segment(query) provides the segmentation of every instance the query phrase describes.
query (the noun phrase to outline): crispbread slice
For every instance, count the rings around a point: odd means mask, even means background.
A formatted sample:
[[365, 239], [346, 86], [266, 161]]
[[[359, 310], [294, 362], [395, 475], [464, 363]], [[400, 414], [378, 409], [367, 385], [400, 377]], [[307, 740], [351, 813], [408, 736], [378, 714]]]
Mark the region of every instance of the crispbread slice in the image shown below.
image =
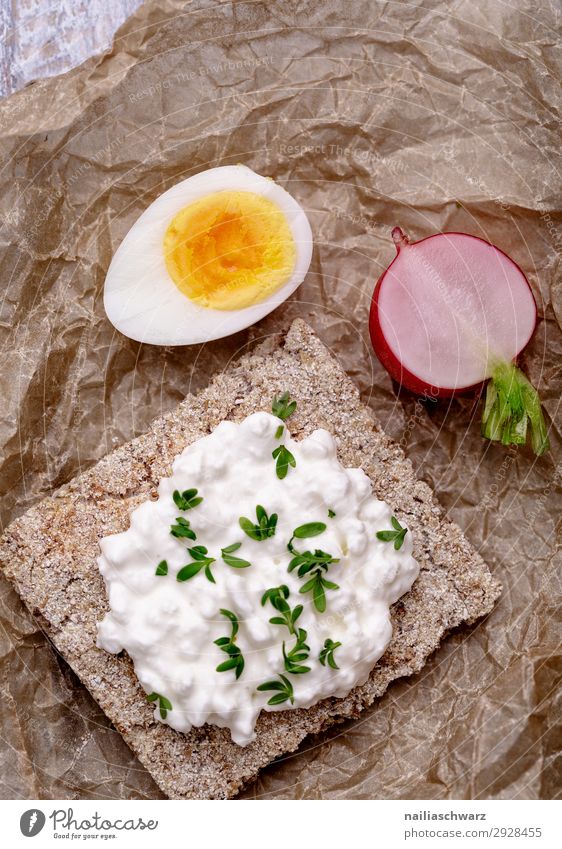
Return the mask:
[[[124, 445], [12, 523], [0, 540], [0, 560], [6, 573], [51, 640], [75, 671], [165, 793], [172, 798], [225, 798], [233, 795], [263, 767], [282, 754], [296, 749], [305, 736], [358, 713], [382, 694], [393, 679], [419, 671], [448, 630], [464, 622], [471, 623], [491, 610], [501, 588], [458, 527], [446, 518], [427, 485], [417, 480], [401, 449], [384, 434], [368, 409], [360, 403], [358, 391], [329, 352], [303, 320], [296, 320], [285, 338], [271, 338], [215, 378], [209, 387], [196, 396], [188, 396], [174, 412], [156, 420], [146, 434]], [[406, 519], [415, 541], [414, 554], [421, 564], [421, 572], [411, 591], [392, 608], [394, 632], [390, 645], [364, 685], [356, 688], [344, 699], [326, 699], [312, 708], [260, 714], [257, 741], [243, 749], [232, 743], [228, 731], [208, 725], [184, 735], [156, 721], [127, 656], [113, 656], [95, 647], [96, 625], [108, 608], [104, 584], [96, 566], [100, 537], [127, 529], [131, 510], [154, 493], [160, 479], [170, 474], [173, 459], [186, 445], [208, 433], [223, 419], [241, 419], [255, 410], [270, 409], [272, 396], [288, 389], [299, 404], [289, 426], [297, 439], [322, 426], [334, 433], [343, 465], [361, 466], [370, 477], [375, 494], [390, 503], [399, 518]]]

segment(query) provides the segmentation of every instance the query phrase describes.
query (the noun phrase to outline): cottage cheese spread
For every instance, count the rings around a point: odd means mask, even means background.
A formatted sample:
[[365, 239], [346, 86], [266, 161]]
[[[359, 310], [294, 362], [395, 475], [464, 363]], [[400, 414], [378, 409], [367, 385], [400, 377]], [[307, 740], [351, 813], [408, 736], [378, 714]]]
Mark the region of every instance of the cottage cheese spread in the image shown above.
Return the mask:
[[[365, 682], [373, 666], [387, 648], [392, 632], [388, 607], [410, 588], [419, 571], [408, 532], [400, 549], [376, 538], [376, 532], [391, 528], [391, 508], [372, 496], [370, 481], [361, 469], [346, 469], [337, 461], [335, 441], [326, 430], [318, 430], [299, 442], [292, 440], [286, 426], [279, 437], [280, 418], [260, 411], [239, 423], [223, 421], [212, 433], [187, 447], [175, 460], [171, 477], [161, 480], [157, 500], [145, 502], [132, 512], [129, 530], [102, 539], [98, 563], [108, 591], [110, 610], [98, 625], [98, 646], [115, 654], [125, 649], [132, 659], [139, 680], [146, 693], [163, 696], [171, 708], [164, 711], [154, 695], [155, 716], [180, 732], [209, 723], [229, 728], [234, 742], [244, 747], [255, 738], [255, 724], [260, 711], [306, 708], [329, 696], [343, 697], [354, 687]], [[308, 578], [287, 569], [293, 555], [286, 549], [296, 527], [313, 522], [323, 522], [327, 528], [313, 539], [297, 539], [292, 542], [297, 551], [320, 549], [339, 561], [330, 565], [325, 577], [340, 589], [326, 589], [326, 611], [317, 611], [311, 593], [299, 593]], [[277, 614], [270, 603], [260, 604], [265, 590], [282, 585], [288, 588], [287, 604], [293, 609], [300, 604], [304, 606], [296, 625], [306, 631], [308, 673], [291, 675], [284, 666], [283, 641], [288, 652], [295, 642], [287, 627], [268, 621]], [[231, 623], [219, 610], [233, 611], [240, 623], [235, 642], [244, 657], [244, 670], [238, 679], [234, 670], [216, 671], [228, 657], [214, 641], [231, 633]], [[240, 516], [256, 521], [256, 505], [279, 517], [274, 535], [261, 540], [251, 539], [239, 525]], [[182, 583], [176, 574], [193, 559], [186, 548], [204, 545], [212, 558], [213, 584], [202, 571]], [[268, 705], [273, 693], [256, 690], [259, 684], [279, 678], [279, 672], [291, 683], [295, 701]], [[278, 477], [272, 452], [282, 443], [296, 459], [283, 480]], [[203, 500], [187, 512], [178, 511], [172, 492], [195, 488]], [[231, 568], [221, 557], [221, 549], [241, 542], [234, 555], [252, 564], [247, 568]], [[188, 520], [197, 540], [172, 537], [170, 529], [180, 515]], [[338, 669], [318, 660], [327, 639], [340, 644], [332, 655]], [[167, 574], [155, 574], [160, 562], [166, 561]]]

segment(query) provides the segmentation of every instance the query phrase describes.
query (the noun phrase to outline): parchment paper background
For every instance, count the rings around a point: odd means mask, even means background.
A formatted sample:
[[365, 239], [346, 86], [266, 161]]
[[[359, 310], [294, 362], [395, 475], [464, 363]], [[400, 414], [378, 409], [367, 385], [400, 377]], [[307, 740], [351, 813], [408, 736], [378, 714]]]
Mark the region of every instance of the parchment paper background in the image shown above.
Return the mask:
[[[551, 798], [560, 793], [560, 578], [555, 573], [560, 534], [560, 431], [562, 286], [560, 282], [559, 77], [555, 63], [561, 10], [556, 3], [508, 2], [263, 2], [147, 3], [118, 33], [112, 51], [59, 78], [38, 82], [0, 104], [1, 171], [0, 466], [3, 525], [120, 443], [144, 431], [151, 419], [200, 386], [255, 340], [302, 315], [339, 357], [388, 432], [403, 444], [415, 466], [504, 583], [504, 595], [489, 620], [452, 635], [418, 677], [399, 683], [359, 721], [334, 731], [266, 771], [245, 797], [310, 798]], [[240, 162], [276, 179], [304, 205], [316, 236], [313, 266], [298, 295], [257, 327], [218, 343], [174, 350], [142, 346], [118, 335], [103, 315], [102, 287], [111, 255], [140, 212], [173, 182], [209, 167]], [[481, 441], [474, 398], [429, 407], [398, 391], [372, 354], [366, 324], [374, 281], [394, 256], [389, 229], [398, 222], [415, 239], [446, 228], [485, 237], [505, 249], [528, 273], [543, 317], [522, 364], [541, 393], [551, 431], [552, 453], [537, 461], [528, 450], [510, 450]], [[153, 798], [160, 793], [3, 580], [0, 611], [0, 772], [3, 798]]]

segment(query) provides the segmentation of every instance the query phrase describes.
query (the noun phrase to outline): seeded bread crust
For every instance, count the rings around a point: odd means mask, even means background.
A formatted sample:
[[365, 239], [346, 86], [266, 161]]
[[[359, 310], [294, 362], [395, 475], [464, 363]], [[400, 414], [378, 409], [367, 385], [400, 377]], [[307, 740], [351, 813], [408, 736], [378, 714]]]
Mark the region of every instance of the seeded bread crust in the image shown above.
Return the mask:
[[[358, 391], [312, 330], [300, 319], [294, 322], [285, 338], [270, 338], [216, 377], [205, 391], [187, 397], [173, 412], [156, 420], [146, 434], [124, 445], [12, 523], [0, 539], [0, 564], [27, 606], [160, 787], [171, 798], [225, 798], [233, 796], [273, 759], [296, 749], [305, 737], [358, 714], [384, 693], [392, 680], [418, 672], [449, 630], [463, 623], [471, 623], [491, 610], [502, 589], [458, 527], [445, 518], [429, 487], [415, 478], [412, 468], [401, 449], [385, 435], [369, 410], [360, 403]], [[340, 461], [346, 466], [361, 466], [371, 479], [376, 496], [387, 501], [411, 529], [421, 572], [411, 591], [392, 607], [393, 632], [392, 642], [364, 685], [353, 689], [345, 699], [326, 699], [311, 708], [260, 714], [256, 741], [243, 749], [230, 741], [229, 731], [208, 725], [184, 735], [156, 721], [127, 655], [113, 656], [96, 647], [96, 624], [108, 609], [105, 587], [96, 565], [100, 537], [128, 529], [130, 511], [155, 493], [160, 479], [170, 474], [173, 458], [189, 444], [213, 430], [222, 419], [240, 420], [256, 410], [270, 410], [272, 396], [288, 389], [299, 405], [289, 424], [293, 436], [298, 439], [323, 426], [335, 435]]]

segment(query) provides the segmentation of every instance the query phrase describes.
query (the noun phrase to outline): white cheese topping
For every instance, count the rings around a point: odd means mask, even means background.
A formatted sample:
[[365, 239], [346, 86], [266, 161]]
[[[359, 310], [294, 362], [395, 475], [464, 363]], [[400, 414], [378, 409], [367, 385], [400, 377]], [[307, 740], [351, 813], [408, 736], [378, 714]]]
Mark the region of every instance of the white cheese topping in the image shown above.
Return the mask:
[[[275, 438], [281, 420], [267, 413], [255, 413], [239, 423], [224, 421], [209, 435], [188, 446], [174, 461], [172, 476], [161, 481], [158, 500], [146, 502], [133, 511], [128, 531], [102, 539], [98, 563], [108, 591], [110, 610], [98, 626], [98, 646], [114, 654], [125, 649], [133, 661], [136, 674], [146, 693], [165, 697], [172, 706], [163, 720], [179, 732], [208, 723], [229, 728], [233, 741], [244, 747], [255, 738], [254, 726], [260, 711], [306, 708], [329, 696], [344, 697], [352, 688], [363, 683], [389, 643], [392, 631], [388, 607], [410, 588], [420, 569], [412, 554], [411, 533], [407, 533], [401, 549], [377, 539], [376, 531], [392, 529], [390, 506], [372, 496], [370, 481], [361, 469], [346, 469], [337, 461], [335, 441], [326, 430], [318, 430], [298, 443], [290, 438], [286, 425], [281, 439]], [[311, 592], [299, 593], [311, 575], [298, 577], [298, 570], [287, 571], [293, 555], [286, 549], [295, 528], [309, 522], [323, 522], [327, 529], [312, 539], [294, 539], [293, 546], [299, 552], [321, 549], [340, 561], [329, 565], [325, 577], [340, 589], [325, 589], [326, 612], [316, 610]], [[309, 673], [292, 674], [285, 671], [282, 647], [288, 653], [296, 642], [286, 626], [268, 622], [278, 614], [269, 602], [260, 604], [265, 590], [283, 585], [289, 588], [289, 608], [304, 605], [296, 626], [306, 631]], [[238, 681], [233, 670], [215, 671], [229, 657], [213, 641], [231, 634], [231, 623], [219, 610], [233, 611], [240, 623], [236, 641], [246, 663]], [[241, 516], [256, 522], [256, 505], [262, 505], [268, 515], [279, 514], [274, 536], [258, 541], [248, 537], [238, 524]], [[210, 583], [203, 569], [189, 580], [178, 582], [176, 573], [193, 560], [186, 548], [202, 544], [216, 561], [209, 566], [216, 583]], [[258, 684], [279, 679], [280, 672], [289, 680], [294, 692], [294, 703], [266, 704], [276, 691], [257, 691]], [[287, 446], [297, 463], [279, 480], [272, 452], [280, 444]], [[203, 502], [183, 512], [178, 509], [171, 494], [195, 488]], [[232, 568], [221, 559], [221, 549], [240, 542], [234, 555], [252, 563], [248, 568]], [[175, 538], [169, 531], [179, 515], [188, 520], [197, 540]], [[333, 653], [338, 670], [318, 661], [326, 639], [341, 643]], [[169, 568], [166, 575], [156, 575], [157, 565], [165, 559]], [[155, 717], [160, 718], [161, 701], [155, 699]]]

